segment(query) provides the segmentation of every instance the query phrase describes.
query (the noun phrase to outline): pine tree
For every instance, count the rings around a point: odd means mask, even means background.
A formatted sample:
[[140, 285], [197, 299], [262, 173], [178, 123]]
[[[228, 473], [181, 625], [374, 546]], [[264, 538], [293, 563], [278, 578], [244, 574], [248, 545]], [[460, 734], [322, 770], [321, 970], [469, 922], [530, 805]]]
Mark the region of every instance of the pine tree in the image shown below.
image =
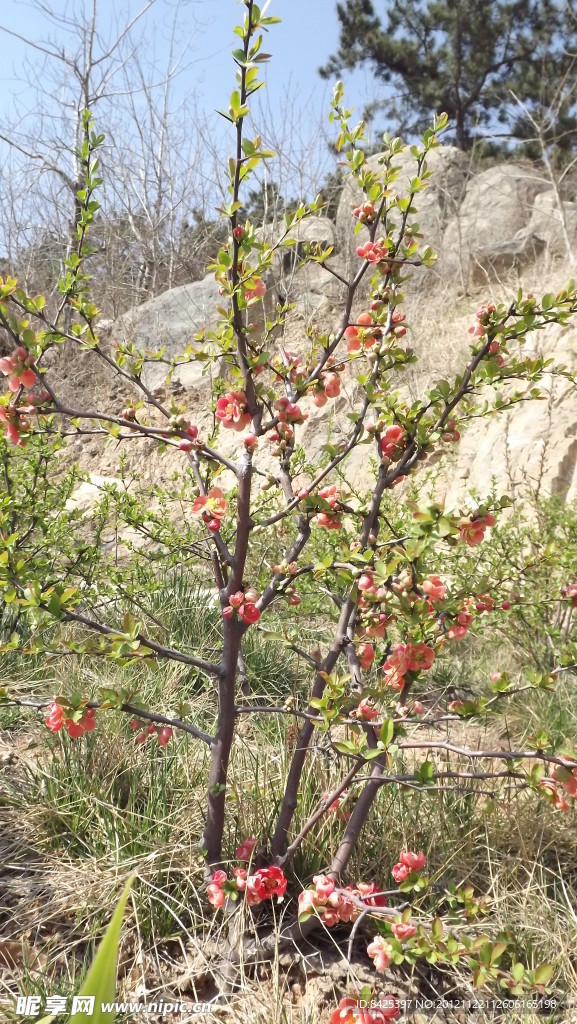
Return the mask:
[[454, 128], [455, 144], [462, 149], [469, 149], [476, 137], [501, 124], [512, 139], [527, 139], [531, 134], [517, 101], [522, 102], [539, 123], [548, 123], [549, 137], [562, 121], [562, 146], [570, 149], [577, 138], [577, 13], [575, 0], [391, 0], [381, 0], [381, 18], [372, 0], [348, 0], [336, 4], [340, 30], [339, 50], [320, 71], [323, 78], [360, 65], [370, 65], [378, 78], [395, 90], [393, 99], [382, 104], [401, 131], [418, 130], [433, 112], [446, 111]]

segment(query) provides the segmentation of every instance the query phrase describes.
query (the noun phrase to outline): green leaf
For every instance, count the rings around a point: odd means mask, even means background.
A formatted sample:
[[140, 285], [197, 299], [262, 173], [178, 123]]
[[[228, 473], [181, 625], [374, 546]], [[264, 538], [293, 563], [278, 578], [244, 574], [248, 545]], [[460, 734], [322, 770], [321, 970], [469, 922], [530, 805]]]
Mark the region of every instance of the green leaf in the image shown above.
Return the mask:
[[76, 1012], [70, 1018], [70, 1024], [113, 1024], [116, 1012], [102, 1010], [102, 1004], [111, 1003], [116, 999], [117, 966], [121, 929], [125, 908], [135, 876], [134, 873], [129, 879], [122, 894], [84, 982], [78, 994], [79, 996], [94, 997], [94, 1012], [90, 1014], [83, 1012]]
[[554, 970], [553, 965], [544, 963], [535, 968], [534, 977], [536, 984], [543, 985], [547, 985], [551, 980]]
[[392, 718], [388, 718], [382, 725], [380, 733], [380, 739], [385, 747], [390, 744], [394, 736], [394, 722]]

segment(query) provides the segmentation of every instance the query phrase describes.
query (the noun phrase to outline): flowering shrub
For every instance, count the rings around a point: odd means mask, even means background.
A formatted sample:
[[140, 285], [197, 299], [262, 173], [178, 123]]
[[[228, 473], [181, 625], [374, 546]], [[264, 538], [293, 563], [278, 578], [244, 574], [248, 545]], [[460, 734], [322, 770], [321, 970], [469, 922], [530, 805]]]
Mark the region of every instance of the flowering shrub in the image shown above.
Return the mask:
[[[447, 649], [496, 609], [499, 587], [488, 588], [474, 568], [457, 579], [441, 569], [442, 551], [484, 549], [508, 499], [492, 496], [471, 509], [405, 501], [407, 530], [396, 532], [384, 508], [393, 491], [448, 442], [457, 443], [468, 422], [537, 396], [547, 360], [523, 356], [522, 345], [529, 333], [550, 323], [565, 325], [577, 309], [577, 292], [572, 284], [558, 294], [481, 307], [474, 316], [469, 363], [452, 380], [441, 379], [410, 405], [399, 390], [400, 374], [417, 359], [406, 341], [409, 326], [400, 307], [411, 267], [431, 267], [436, 258], [415, 223], [418, 198], [431, 179], [427, 161], [447, 123], [442, 114], [412, 150], [416, 170], [405, 195], [396, 191], [401, 140], [387, 137], [380, 173], [365, 169], [362, 125], [352, 127], [337, 84], [330, 119], [339, 126], [337, 145], [366, 200], [351, 215], [366, 234], [357, 251], [358, 267], [347, 285], [340, 324], [331, 332], [311, 331], [306, 354], [288, 353], [276, 339], [290, 310], [281, 304], [261, 328], [253, 319], [275, 258], [301, 220], [323, 208], [322, 197], [287, 216], [284, 230], [273, 246], [263, 241], [249, 220], [240, 223], [241, 189], [270, 152], [247, 134], [250, 96], [257, 90], [263, 34], [276, 19], [264, 16], [253, 0], [243, 0], [246, 11], [234, 57], [238, 82], [224, 115], [235, 135], [235, 153], [227, 165], [228, 196], [220, 211], [230, 222], [230, 235], [212, 265], [221, 292], [220, 324], [212, 342], [224, 358], [225, 378], [215, 380], [207, 426], [201, 432], [173, 397], [167, 405], [146, 385], [146, 366], [165, 362], [168, 375], [183, 364], [212, 358], [202, 331], [179, 357], [141, 350], [119, 341], [111, 354], [98, 335], [98, 311], [89, 290], [90, 229], [98, 206], [98, 150], [102, 143], [86, 111], [80, 158], [85, 184], [78, 194], [80, 214], [57, 317], [49, 319], [42, 299], [28, 296], [11, 277], [0, 282], [0, 322], [15, 348], [0, 367], [9, 380], [0, 408], [6, 440], [25, 453], [5, 447], [9, 485], [1, 507], [0, 578], [4, 601], [37, 630], [30, 644], [15, 629], [0, 649], [35, 654], [54, 651], [112, 659], [118, 666], [172, 660], [204, 674], [215, 686], [215, 720], [210, 732], [196, 726], [189, 706], [177, 718], [143, 706], [137, 693], [117, 689], [40, 701], [49, 729], [79, 740], [106, 714], [126, 714], [142, 744], [155, 735], [161, 748], [183, 732], [210, 751], [203, 847], [209, 902], [216, 910], [291, 898], [282, 932], [261, 932], [257, 943], [232, 950], [229, 957], [247, 965], [323, 925], [371, 920], [378, 931], [366, 948], [377, 970], [422, 958], [450, 965], [462, 960], [470, 966], [475, 985], [498, 984], [513, 994], [545, 989], [553, 974], [547, 963], [530, 970], [518, 962], [513, 940], [466, 931], [467, 924], [488, 909], [483, 896], [448, 882], [441, 898], [426, 876], [424, 853], [404, 850], [389, 869], [397, 888], [383, 892], [375, 882], [342, 883], [380, 787], [408, 784], [424, 794], [452, 788], [456, 773], [417, 752], [453, 751], [469, 762], [458, 778], [521, 786], [560, 808], [577, 795], [577, 752], [536, 742], [521, 750], [485, 751], [456, 747], [430, 727], [499, 710], [512, 687], [503, 673], [493, 680], [491, 697], [426, 708], [427, 675]], [[111, 490], [106, 500], [128, 511], [135, 528], [158, 545], [153, 558], [193, 554], [210, 568], [222, 617], [217, 653], [208, 660], [186, 645], [173, 649], [148, 625], [136, 598], [123, 616], [114, 602], [101, 602], [105, 574], [95, 581], [93, 552], [74, 551], [47, 503], [41, 516], [29, 510], [46, 499], [31, 485], [22, 507], [20, 467], [27, 451], [48, 461], [60, 433], [91, 433], [119, 442], [149, 441], [183, 459], [178, 500], [190, 513], [178, 530], [146, 502]], [[254, 708], [237, 703], [247, 633], [273, 623], [280, 608], [284, 619], [280, 639], [311, 671], [307, 701], [258, 709], [261, 713], [287, 716], [299, 726], [290, 766], [271, 831], [240, 844], [232, 870], [226, 860], [228, 768], [239, 719]], [[123, 408], [90, 408], [62, 397], [45, 355], [59, 344], [105, 362], [138, 399]], [[355, 379], [360, 393], [341, 444], [325, 444], [321, 461], [312, 465], [302, 452], [307, 403], [323, 406], [336, 398], [346, 377]], [[326, 869], [300, 892], [289, 885], [291, 861], [331, 813], [346, 824]], [[341, 780], [296, 832], [295, 820], [305, 768], [321, 737], [340, 766]], [[322, 593], [336, 610], [320, 648], [308, 649], [299, 629], [290, 627], [287, 609], [298, 609], [307, 587]], [[398, 1016], [397, 1005], [370, 1008], [347, 996], [333, 1013], [330, 1022], [377, 1022]], [[252, 557], [261, 535], [288, 540], [276, 565]], [[367, 467], [365, 491], [347, 481], [349, 456], [362, 446]], [[332, 250], [309, 245], [303, 261], [342, 279], [331, 263]], [[577, 584], [568, 578], [560, 598], [569, 609], [577, 604]], [[57, 623], [73, 627], [53, 640], [48, 632]], [[533, 681], [536, 688], [552, 686], [551, 672]]]

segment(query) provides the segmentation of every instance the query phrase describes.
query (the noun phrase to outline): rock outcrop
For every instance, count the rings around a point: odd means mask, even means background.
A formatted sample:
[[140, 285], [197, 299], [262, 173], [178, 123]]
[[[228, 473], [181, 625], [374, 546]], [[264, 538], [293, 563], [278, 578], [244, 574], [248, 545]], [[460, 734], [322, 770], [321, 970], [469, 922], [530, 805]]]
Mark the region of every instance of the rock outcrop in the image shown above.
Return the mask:
[[[542, 264], [545, 254], [567, 254], [567, 243], [577, 246], [577, 203], [563, 202], [563, 222], [556, 194], [539, 171], [526, 163], [501, 164], [472, 176], [465, 156], [450, 147], [432, 153], [428, 164], [435, 173], [431, 186], [420, 196], [418, 220], [425, 239], [439, 249], [440, 262], [431, 277], [442, 284], [448, 305], [443, 307], [422, 288], [408, 289], [408, 310], [414, 333], [410, 343], [427, 355], [412, 383], [419, 394], [426, 383], [447, 374], [447, 351], [459, 349], [466, 363], [467, 329], [480, 297], [504, 298]], [[450, 471], [442, 477], [449, 502], [471, 490], [485, 496], [494, 478], [504, 492], [529, 484], [569, 499], [577, 498], [577, 404], [570, 384], [552, 375], [544, 380], [544, 401], [521, 403], [505, 415], [475, 420], [453, 452]], [[355, 250], [362, 235], [356, 234], [352, 209], [361, 199], [354, 183], [347, 183], [341, 197], [336, 224], [323, 217], [307, 218], [289, 232], [295, 245], [277, 250], [267, 282], [265, 312], [270, 313], [279, 301], [295, 304], [282, 342], [290, 350], [302, 355], [311, 343], [306, 328], [317, 323], [330, 330], [336, 328], [342, 312], [343, 283], [317, 264], [298, 267], [308, 245], [333, 246], [330, 264], [342, 278], [359, 263]], [[126, 314], [111, 330], [112, 338], [126, 337], [139, 347], [155, 350], [165, 344], [167, 357], [181, 353], [199, 331], [215, 329], [221, 297], [213, 277], [174, 289]], [[313, 462], [328, 439], [337, 444], [346, 438], [351, 423], [347, 417], [359, 403], [354, 367], [345, 373], [340, 397], [319, 410], [309, 398], [302, 403], [309, 415], [300, 438]], [[172, 379], [201, 429], [208, 429], [207, 381], [200, 361], [179, 366]], [[540, 332], [532, 345], [577, 370], [577, 326]], [[538, 273], [538, 291], [558, 290], [570, 275], [563, 266], [560, 272]], [[364, 485], [369, 448], [361, 447], [353, 455], [352, 482]], [[149, 363], [145, 383], [154, 388], [162, 384], [168, 368], [161, 363]], [[403, 190], [415, 167], [412, 157], [403, 153], [397, 188]], [[272, 224], [261, 229], [261, 237], [273, 241], [283, 232]], [[234, 456], [239, 437], [223, 436], [225, 451]], [[379, 155], [366, 161], [374, 170], [379, 169]], [[435, 324], [442, 314], [444, 335]], [[213, 372], [223, 369], [217, 361]]]

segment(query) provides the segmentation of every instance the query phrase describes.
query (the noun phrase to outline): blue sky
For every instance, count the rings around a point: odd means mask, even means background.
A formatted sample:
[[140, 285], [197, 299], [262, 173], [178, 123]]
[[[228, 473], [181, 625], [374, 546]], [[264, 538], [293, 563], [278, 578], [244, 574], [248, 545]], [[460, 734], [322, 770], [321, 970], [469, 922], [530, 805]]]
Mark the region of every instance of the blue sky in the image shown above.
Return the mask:
[[[339, 31], [335, 0], [271, 0], [266, 14], [282, 17], [282, 25], [271, 27], [266, 40], [266, 49], [274, 55], [266, 71], [269, 101], [273, 110], [278, 112], [289, 84], [297, 102], [302, 103], [312, 119], [328, 107], [332, 84], [320, 79], [316, 70], [337, 47]], [[233, 34], [234, 25], [242, 19], [244, 7], [235, 0], [186, 0], [182, 12], [182, 44], [189, 43], [190, 69], [180, 77], [179, 89], [193, 92], [207, 111], [224, 105], [233, 82], [233, 70], [229, 52], [238, 40]], [[23, 61], [33, 53], [19, 40], [1, 33], [2, 58], [0, 74], [0, 119], [8, 113], [14, 95], [26, 100], [20, 83]], [[54, 30], [27, 0], [0, 0], [1, 25], [37, 43], [54, 37]], [[171, 5], [170, 0], [157, 0], [158, 14], [154, 7], [141, 22], [146, 38], [154, 45], [156, 58], [160, 64], [168, 49], [167, 28]], [[361, 112], [363, 105], [377, 94], [371, 72], [357, 71], [345, 76], [348, 102]], [[105, 26], [126, 12], [135, 13], [143, 6], [144, 0], [98, 0], [100, 23]], [[57, 15], [72, 10], [90, 11], [92, 0], [43, 0]]]
[[[278, 183], [285, 198], [315, 196], [338, 161], [328, 144], [337, 132], [327, 121], [333, 83], [319, 78], [318, 69], [338, 47], [339, 29], [335, 0], [270, 0], [266, 13], [280, 17], [283, 24], [271, 26], [263, 48], [273, 56], [261, 71], [267, 88], [251, 100], [256, 123], [253, 129], [262, 133], [266, 145], [282, 156], [259, 170], [259, 175]], [[234, 145], [230, 125], [213, 112], [226, 107], [235, 82], [235, 66], [230, 53], [240, 42], [233, 29], [244, 18], [245, 8], [238, 0], [155, 0], [151, 8], [139, 22], [131, 38], [140, 42], [144, 64], [159, 69], [156, 81], [161, 81], [168, 59], [175, 10], [179, 10], [176, 52], [183, 52], [183, 70], [175, 80], [171, 106], [180, 113], [180, 101], [191, 100], [192, 113], [177, 123], [191, 125], [189, 139], [201, 139], [202, 155], [196, 172], [199, 184], [193, 200], [181, 208], [186, 217], [195, 208], [211, 214], [222, 199], [223, 163]], [[45, 96], [47, 78], [38, 69], [44, 56], [23, 40], [70, 51], [71, 41], [78, 45], [77, 33], [68, 38], [31, 0], [0, 0], [0, 125], [10, 123], [5, 133], [30, 153], [39, 137], [49, 142], [49, 156], [59, 152], [58, 163], [70, 169], [69, 158], [51, 138], [61, 138], [69, 153], [71, 134], [57, 114], [64, 109], [61, 90], [51, 101]], [[147, 0], [96, 0], [101, 35], [111, 40], [146, 4]], [[22, 192], [19, 224], [34, 230], [40, 215], [32, 199], [36, 170], [43, 165], [17, 153], [15, 158], [28, 191]], [[345, 76], [346, 102], [361, 116], [364, 107], [379, 95], [371, 72], [359, 70]], [[90, 15], [93, 0], [37, 0], [57, 17]], [[115, 127], [102, 107], [94, 112], [97, 125], [109, 138], [120, 133], [118, 120]], [[6, 249], [11, 228], [0, 219], [0, 251]], [[0, 171], [9, 149], [0, 137]], [[50, 64], [60, 73], [63, 67], [53, 60]], [[264, 102], [268, 109], [260, 113], [257, 105]], [[56, 187], [63, 188], [61, 179], [55, 178]], [[40, 194], [40, 210], [47, 209]], [[122, 132], [128, 142], [130, 129]]]

